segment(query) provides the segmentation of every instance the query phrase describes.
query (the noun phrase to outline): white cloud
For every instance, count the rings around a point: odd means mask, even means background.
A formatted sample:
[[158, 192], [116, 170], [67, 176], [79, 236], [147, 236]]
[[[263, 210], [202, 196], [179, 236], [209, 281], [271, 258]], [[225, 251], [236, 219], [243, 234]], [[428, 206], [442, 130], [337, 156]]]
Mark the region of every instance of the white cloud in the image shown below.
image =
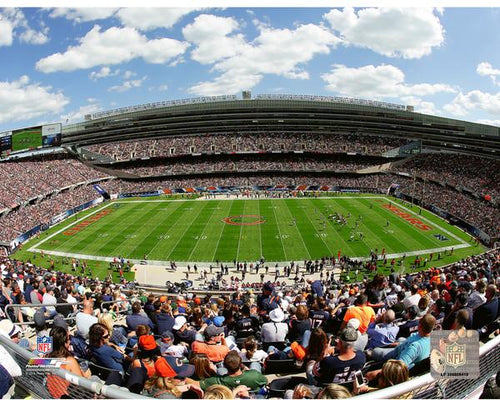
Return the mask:
[[92, 71], [89, 75], [90, 80], [96, 80], [112, 76], [115, 76], [119, 74], [120, 70], [118, 69], [114, 71], [109, 67], [105, 66], [100, 69], [100, 70], [96, 71]]
[[12, 22], [6, 19], [1, 15], [0, 16], [0, 46], [8, 46], [12, 45], [13, 39], [13, 31], [14, 27], [12, 23]]
[[70, 101], [61, 91], [55, 91], [49, 86], [43, 86], [38, 83], [30, 83], [29, 77], [25, 75], [14, 81], [0, 81], [0, 123], [19, 121], [26, 120], [60, 112]]
[[[258, 37], [252, 42], [245, 42], [242, 35], [228, 36], [238, 28], [234, 20], [225, 18], [211, 17], [204, 17], [196, 20], [184, 30], [185, 37], [195, 42], [197, 46], [192, 55], [197, 61], [205, 63], [214, 63], [211, 72], [221, 72], [220, 76], [209, 82], [201, 82], [189, 88], [187, 92], [198, 95], [210, 95], [235, 93], [241, 90], [250, 89], [259, 83], [265, 74], [272, 74], [291, 79], [308, 79], [310, 74], [302, 67], [318, 54], [327, 54], [340, 41], [333, 34], [323, 27], [311, 24], [301, 25], [292, 30], [288, 29], [273, 29], [263, 25], [257, 26], [260, 32]], [[212, 32], [209, 28], [207, 20], [212, 22]]]
[[30, 28], [26, 29], [25, 31], [20, 34], [20, 39], [21, 41], [26, 43], [39, 45], [47, 43], [49, 40], [48, 33], [48, 29], [46, 26], [43, 30], [39, 31], [34, 30]]
[[165, 63], [185, 52], [188, 47], [187, 43], [168, 38], [154, 39], [150, 40], [133, 28], [123, 28], [113, 27], [101, 32], [101, 27], [96, 24], [83, 38], [79, 39], [79, 46], [70, 47], [63, 53], [55, 53], [36, 62], [36, 68], [41, 71], [47, 73], [59, 71], [69, 72], [74, 70], [91, 68], [101, 65], [114, 65], [130, 61], [136, 58], [143, 58], [145, 62], [158, 64]]
[[89, 101], [92, 99], [88, 99], [90, 104], [86, 105], [80, 107], [76, 110], [71, 111], [64, 114], [60, 115], [60, 120], [67, 124], [79, 122], [84, 119], [85, 115], [93, 113], [104, 110], [101, 106], [94, 102]]
[[483, 92], [478, 90], [474, 90], [465, 94], [460, 92], [453, 100], [453, 101], [443, 107], [447, 111], [455, 115], [460, 116], [467, 115], [470, 111], [474, 111], [478, 110], [483, 111], [497, 118], [500, 117], [500, 92], [492, 94]]
[[133, 88], [136, 88], [141, 87], [146, 78], [146, 75], [145, 77], [135, 80], [127, 80], [125, 81], [120, 85], [113, 86], [108, 89], [109, 92], [124, 92], [129, 90]]
[[9, 8], [1, 9], [0, 16], [0, 46], [11, 46], [15, 37], [19, 37], [20, 41], [25, 43], [38, 45], [46, 43], [49, 39], [47, 35], [48, 33], [48, 28], [44, 27], [39, 31], [31, 28], [23, 12], [19, 9]]
[[149, 90], [151, 92], [163, 92], [168, 90], [168, 85], [166, 84], [161, 84], [163, 85], [149, 87], [148, 91]]
[[341, 10], [332, 10], [323, 17], [330, 23], [332, 30], [339, 33], [343, 40], [345, 45], [367, 48], [378, 53], [389, 57], [420, 58], [431, 53], [433, 48], [442, 45], [444, 41], [444, 30], [438, 17], [431, 8], [373, 8], [363, 9], [356, 12], [351, 8], [345, 8]]
[[135, 72], [128, 70], [126, 71], [125, 71], [123, 75], [123, 79], [127, 80], [137, 75]]
[[426, 114], [435, 115], [438, 113], [435, 105], [433, 102], [425, 101], [420, 98], [413, 96], [401, 97], [402, 102], [406, 105], [410, 105], [414, 106], [415, 112]]
[[137, 8], [123, 8], [118, 11], [116, 15], [120, 20], [123, 25], [139, 29], [139, 30], [146, 31], [158, 28], [170, 28], [176, 24], [182, 17], [199, 9], [179, 8]]
[[216, 62], [225, 58], [233, 56], [243, 51], [246, 44], [242, 35], [228, 36], [239, 28], [237, 21], [233, 18], [229, 17], [222, 17], [204, 14], [196, 17], [193, 23], [184, 27], [182, 31], [185, 39], [195, 44], [196, 48], [191, 53], [191, 58], [196, 61], [202, 64], [208, 64]]
[[486, 119], [481, 119], [476, 122], [479, 123], [483, 124], [496, 126], [500, 127], [500, 119], [496, 120]]
[[477, 65], [476, 71], [479, 75], [484, 76], [489, 76], [492, 80], [495, 85], [500, 85], [500, 82], [497, 82], [496, 78], [500, 75], [500, 69], [495, 69], [490, 63], [486, 62], [483, 62]]
[[427, 96], [442, 92], [451, 93], [457, 92], [451, 86], [444, 84], [431, 84], [427, 83], [411, 84], [405, 83], [405, 77], [403, 71], [392, 65], [381, 65], [379, 66], [369, 65], [357, 68], [350, 68], [343, 65], [333, 65], [333, 70], [322, 75], [323, 80], [327, 83], [326, 89], [343, 95], [370, 99], [393, 98], [405, 96]]
[[90, 7], [86, 7], [84, 8], [56, 8], [52, 10], [49, 16], [53, 18], [63, 17], [69, 20], [75, 21], [76, 23], [86, 22], [103, 19], [106, 19], [114, 15], [118, 8]]

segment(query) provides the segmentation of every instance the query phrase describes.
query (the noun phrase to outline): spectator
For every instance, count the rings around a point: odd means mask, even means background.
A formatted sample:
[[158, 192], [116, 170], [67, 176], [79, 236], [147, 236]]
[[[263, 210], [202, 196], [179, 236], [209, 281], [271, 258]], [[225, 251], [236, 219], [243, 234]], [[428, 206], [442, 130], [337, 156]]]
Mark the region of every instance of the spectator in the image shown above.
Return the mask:
[[286, 337], [288, 333], [288, 325], [283, 322], [285, 316], [281, 308], [276, 308], [269, 313], [270, 322], [264, 323], [261, 329], [261, 339], [264, 345], [267, 343], [285, 342]]
[[362, 294], [357, 297], [354, 303], [354, 307], [348, 308], [343, 320], [341, 327], [341, 331], [346, 327], [347, 323], [351, 318], [357, 318], [360, 322], [359, 332], [362, 334], [366, 333], [369, 325], [371, 323], [375, 320], [375, 314], [373, 308], [367, 305], [368, 299], [366, 295]]
[[385, 362], [381, 370], [378, 371], [368, 372], [366, 376], [370, 381], [377, 380], [377, 388], [372, 388], [366, 385], [359, 386], [355, 380], [353, 393], [357, 394], [385, 388], [397, 385], [405, 382], [409, 380], [409, 370], [407, 365], [403, 361], [390, 359]]
[[487, 286], [485, 293], [486, 302], [477, 308], [475, 310], [473, 314], [473, 329], [479, 329], [489, 324], [495, 320], [498, 316], [499, 311], [499, 307], [497, 293], [497, 288], [493, 283]]
[[205, 379], [212, 377], [217, 375], [217, 368], [212, 361], [211, 362], [206, 354], [200, 353], [194, 353], [191, 357], [188, 364], [194, 365], [195, 370], [194, 374], [192, 378], [199, 381]]
[[92, 299], [88, 300], [84, 300], [83, 307], [82, 311], [78, 312], [75, 319], [76, 322], [77, 334], [85, 339], [89, 339], [89, 331], [90, 327], [98, 322], [98, 318], [93, 315], [93, 300]]
[[267, 383], [267, 378], [259, 372], [253, 369], [246, 370], [242, 370], [242, 361], [237, 351], [232, 350], [224, 357], [224, 366], [228, 372], [228, 376], [218, 376], [205, 379], [199, 382], [201, 389], [205, 390], [210, 386], [214, 384], [221, 384], [231, 389], [231, 390], [241, 385], [244, 385], [252, 390], [256, 390], [266, 385]]
[[390, 344], [395, 343], [397, 335], [399, 331], [399, 327], [394, 324], [395, 314], [393, 310], [388, 310], [382, 314], [372, 323], [370, 325], [367, 331], [369, 339], [367, 346], [368, 349], [372, 349], [378, 347], [383, 347]]
[[402, 341], [398, 346], [393, 349], [386, 349], [378, 348], [374, 349], [372, 356], [375, 360], [386, 360], [390, 359], [403, 360], [410, 370], [417, 362], [429, 357], [430, 353], [430, 335], [435, 326], [436, 320], [432, 315], [428, 314], [419, 320], [418, 332], [412, 335], [406, 340]]
[[320, 384], [336, 383], [338, 384], [350, 382], [354, 379], [354, 373], [359, 370], [364, 366], [366, 359], [363, 351], [354, 351], [353, 344], [358, 339], [357, 332], [351, 328], [346, 328], [341, 333], [336, 342], [337, 355], [331, 355], [323, 359], [314, 366], [313, 373], [315, 378]]
[[205, 330], [205, 340], [204, 342], [196, 340], [192, 343], [191, 348], [194, 353], [201, 353], [205, 354], [209, 357], [210, 361], [217, 363], [223, 361], [226, 355], [230, 350], [226, 343], [224, 332], [224, 328], [220, 327], [216, 327], [215, 325], [209, 325]]
[[131, 361], [130, 356], [124, 355], [124, 351], [117, 346], [109, 342], [110, 335], [108, 330], [103, 324], [95, 323], [89, 328], [89, 348], [92, 355], [97, 362], [97, 364], [110, 369], [116, 370], [122, 373], [124, 372], [124, 361]]
[[134, 302], [132, 305], [132, 314], [126, 317], [127, 329], [130, 331], [135, 331], [137, 325], [145, 325], [149, 326], [152, 331], [154, 329], [154, 325], [150, 318], [146, 316], [143, 310], [140, 302]]

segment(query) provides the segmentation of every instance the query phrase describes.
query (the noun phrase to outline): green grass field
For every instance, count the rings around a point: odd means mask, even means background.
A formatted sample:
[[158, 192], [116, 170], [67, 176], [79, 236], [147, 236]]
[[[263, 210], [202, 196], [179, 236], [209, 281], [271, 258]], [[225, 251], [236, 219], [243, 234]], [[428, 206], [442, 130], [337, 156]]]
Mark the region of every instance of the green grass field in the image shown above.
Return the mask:
[[17, 151], [26, 149], [39, 147], [42, 146], [42, 135], [41, 128], [36, 129], [28, 129], [23, 131], [19, 131], [12, 135], [12, 151]]
[[[401, 215], [387, 209], [389, 200], [381, 196], [367, 196], [316, 198], [241, 200], [121, 200], [110, 203], [86, 213], [85, 217], [73, 218], [45, 232], [39, 240], [26, 244], [31, 251], [43, 250], [45, 254], [83, 258], [106, 261], [111, 257], [122, 256], [126, 259], [139, 260], [147, 255], [148, 260], [205, 262], [222, 261], [255, 261], [262, 256], [268, 261], [281, 261], [314, 259], [337, 254], [338, 250], [351, 257], [367, 257], [372, 249], [383, 249], [390, 255], [413, 254], [417, 252], [428, 253], [440, 249], [453, 247], [462, 253], [477, 253], [480, 249], [470, 247], [470, 237], [458, 229], [426, 211], [419, 215], [417, 207], [410, 208], [400, 203], [393, 203]], [[327, 217], [336, 212], [345, 216], [350, 215], [344, 227]], [[354, 228], [360, 214], [362, 218], [358, 227]], [[429, 230], [419, 229], [424, 223]], [[358, 232], [362, 232], [365, 236], [360, 240]]]

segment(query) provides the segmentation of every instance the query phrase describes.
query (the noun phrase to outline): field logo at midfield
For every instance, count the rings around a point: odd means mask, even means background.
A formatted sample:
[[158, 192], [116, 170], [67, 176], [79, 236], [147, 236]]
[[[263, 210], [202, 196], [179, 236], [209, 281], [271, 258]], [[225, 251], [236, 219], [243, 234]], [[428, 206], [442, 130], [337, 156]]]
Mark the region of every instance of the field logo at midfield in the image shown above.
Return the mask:
[[232, 216], [222, 219], [222, 221], [228, 224], [241, 226], [242, 225], [256, 225], [264, 223], [265, 221], [264, 217], [263, 217], [259, 215], [239, 215], [237, 216]]
[[425, 224], [417, 218], [414, 217], [410, 214], [391, 204], [384, 204], [382, 206], [401, 218], [405, 220], [417, 228], [424, 231], [428, 231], [432, 229], [431, 227]]
[[113, 212], [115, 210], [112, 208], [107, 208], [90, 217], [84, 221], [72, 227], [64, 232], [63, 231], [63, 235], [70, 236], [71, 236], [79, 232], [86, 227], [97, 221], [101, 219], [107, 215]]

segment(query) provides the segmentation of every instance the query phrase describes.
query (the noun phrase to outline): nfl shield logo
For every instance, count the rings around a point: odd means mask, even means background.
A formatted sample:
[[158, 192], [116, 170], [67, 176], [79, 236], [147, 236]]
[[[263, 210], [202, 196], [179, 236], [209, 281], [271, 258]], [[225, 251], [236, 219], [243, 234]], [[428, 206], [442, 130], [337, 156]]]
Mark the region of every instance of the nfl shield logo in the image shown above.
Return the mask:
[[52, 346], [53, 342], [52, 341], [52, 337], [48, 336], [39, 336], [41, 337], [37, 337], [37, 352], [40, 354], [46, 354], [51, 352], [52, 350]]
[[465, 345], [459, 344], [455, 343], [446, 346], [445, 351], [445, 356], [446, 364], [454, 368], [464, 365], [466, 361], [466, 354]]

